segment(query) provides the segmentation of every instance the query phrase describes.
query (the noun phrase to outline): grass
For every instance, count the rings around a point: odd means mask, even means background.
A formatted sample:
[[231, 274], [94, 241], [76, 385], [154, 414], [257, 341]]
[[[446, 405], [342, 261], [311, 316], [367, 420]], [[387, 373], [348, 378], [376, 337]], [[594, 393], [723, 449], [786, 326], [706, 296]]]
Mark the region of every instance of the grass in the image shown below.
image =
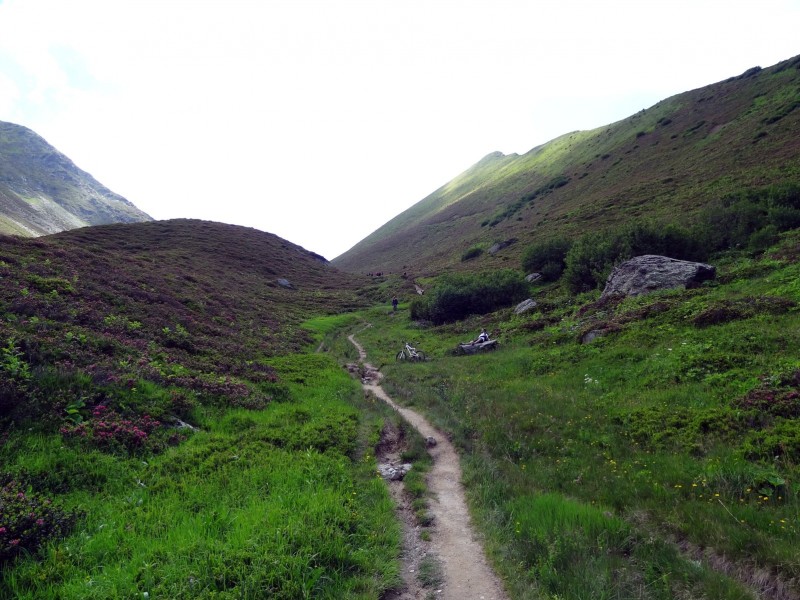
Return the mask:
[[[325, 314], [344, 314], [367, 303], [371, 288], [361, 280], [331, 270], [310, 254], [274, 236], [247, 229], [191, 220], [91, 228], [35, 240], [0, 238], [0, 339], [0, 477], [3, 483], [0, 516], [0, 598], [89, 598], [142, 597], [189, 598], [373, 598], [398, 585], [400, 532], [386, 488], [375, 472], [374, 448], [385, 412], [363, 398], [359, 386], [328, 356], [307, 353], [325, 336]], [[278, 276], [292, 280], [295, 289], [285, 290], [275, 283]]]
[[[513, 598], [672, 598], [677, 597], [750, 598], [764, 567], [786, 583], [798, 577], [797, 547], [800, 543], [800, 476], [796, 414], [800, 367], [799, 267], [796, 261], [797, 235], [789, 235], [774, 255], [753, 259], [735, 255], [719, 263], [721, 281], [696, 290], [666, 292], [628, 300], [612, 308], [595, 305], [591, 294], [564, 304], [556, 287], [542, 287], [541, 312], [517, 317], [506, 311], [447, 326], [419, 329], [413, 322], [373, 311], [364, 316], [374, 325], [358, 335], [372, 359], [386, 362], [384, 388], [399, 402], [414, 406], [450, 435], [463, 454], [464, 478], [471, 508], [487, 540], [489, 551]], [[455, 358], [450, 350], [482, 326], [502, 332], [500, 352]], [[395, 364], [389, 359], [400, 340], [411, 338], [433, 358], [425, 364]], [[707, 322], [717, 306], [734, 301], [750, 307], [748, 311], [726, 313], [718, 322]], [[606, 327], [611, 333], [588, 344], [579, 344], [581, 331]]]
[[[334, 271], [303, 250], [257, 231], [191, 220], [86, 229], [37, 240], [0, 238], [0, 556], [0, 598], [261, 598], [376, 598], [399, 586], [400, 531], [384, 483], [375, 475], [375, 450], [392, 411], [363, 393], [341, 366], [357, 358], [344, 333], [356, 332], [394, 399], [424, 412], [460, 448], [469, 503], [493, 561], [513, 598], [751, 598], [760, 581], [790, 582], [798, 580], [800, 417], [800, 239], [795, 229], [765, 256], [735, 252], [717, 259], [718, 279], [697, 289], [664, 292], [618, 302], [599, 302], [597, 292], [573, 296], [555, 283], [531, 287], [537, 310], [515, 316], [510, 309], [433, 328], [410, 320], [405, 301], [395, 314], [386, 302], [409, 282], [393, 275], [374, 281]], [[420, 523], [428, 526], [423, 441], [411, 435], [404, 459], [416, 462], [407, 480]], [[499, 352], [458, 357], [451, 354], [458, 342], [473, 338], [482, 326], [501, 338]], [[407, 340], [432, 359], [422, 363], [397, 363], [394, 356]], [[587, 345], [579, 341], [588, 330], [604, 333]], [[275, 284], [279, 276], [293, 281], [293, 291]]]
[[[300, 356], [276, 360], [276, 371], [289, 382], [290, 399], [265, 410], [212, 410], [198, 416], [199, 429], [184, 443], [154, 457], [122, 459], [68, 445], [57, 435], [10, 434], [2, 450], [4, 465], [13, 472], [26, 474], [32, 481], [44, 481], [63, 506], [80, 508], [87, 516], [72, 536], [44, 547], [38, 556], [22, 557], [4, 572], [0, 585], [3, 598], [81, 598], [138, 597], [212, 598], [374, 598], [398, 582], [399, 530], [385, 486], [375, 475], [374, 458], [362, 450], [371, 441], [358, 434], [358, 422], [371, 414], [354, 382], [333, 362], [322, 356]], [[52, 479], [55, 473], [66, 485]]]

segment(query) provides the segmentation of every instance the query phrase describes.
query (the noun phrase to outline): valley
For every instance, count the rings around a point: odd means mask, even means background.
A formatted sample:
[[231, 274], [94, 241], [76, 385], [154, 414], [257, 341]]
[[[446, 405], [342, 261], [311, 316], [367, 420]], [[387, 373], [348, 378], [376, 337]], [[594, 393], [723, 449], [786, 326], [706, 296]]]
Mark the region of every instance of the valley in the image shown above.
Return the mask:
[[[193, 219], [152, 221], [145, 214], [68, 230], [50, 221], [31, 234], [0, 236], [0, 599], [372, 599], [489, 597], [519, 599], [648, 599], [791, 600], [800, 598], [800, 70], [800, 56], [669, 98], [620, 122], [593, 131], [569, 133], [519, 156], [493, 153], [331, 262], [303, 247], [256, 229]], [[610, 274], [624, 261], [646, 254], [709, 264], [703, 279], [635, 295], [602, 293]], [[381, 476], [379, 461], [390, 449], [394, 460], [411, 465], [400, 487]], [[498, 342], [494, 351], [464, 355], [456, 349], [484, 328]], [[427, 549], [411, 569], [404, 561], [410, 530]], [[426, 361], [396, 360], [406, 342], [426, 353]], [[23, 166], [4, 161], [0, 177], [18, 183]], [[462, 511], [448, 510], [451, 489], [464, 491]], [[379, 389], [364, 373], [366, 358], [382, 376]], [[3, 213], [14, 235], [25, 230], [10, 210]], [[0, 208], [19, 203], [2, 188]], [[459, 562], [468, 554], [486, 562]]]

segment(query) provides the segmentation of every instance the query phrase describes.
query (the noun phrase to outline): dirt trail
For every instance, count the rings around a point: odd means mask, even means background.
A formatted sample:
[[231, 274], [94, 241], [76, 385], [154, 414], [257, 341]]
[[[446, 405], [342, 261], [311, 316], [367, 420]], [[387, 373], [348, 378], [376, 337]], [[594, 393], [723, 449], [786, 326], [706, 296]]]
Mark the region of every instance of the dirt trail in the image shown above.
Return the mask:
[[[433, 465], [428, 478], [428, 486], [433, 495], [430, 504], [430, 511], [434, 518], [434, 526], [431, 532], [431, 550], [441, 559], [444, 582], [437, 590], [436, 597], [451, 600], [503, 600], [507, 598], [498, 579], [489, 566], [482, 547], [471, 525], [462, 484], [459, 458], [453, 446], [445, 436], [431, 425], [421, 415], [410, 409], [397, 406], [380, 386], [381, 373], [366, 362], [366, 353], [352, 334], [349, 339], [358, 350], [360, 359], [365, 371], [362, 387], [391, 406], [425, 437], [434, 437], [438, 443], [428, 450], [433, 459]], [[404, 575], [410, 570], [404, 564]]]

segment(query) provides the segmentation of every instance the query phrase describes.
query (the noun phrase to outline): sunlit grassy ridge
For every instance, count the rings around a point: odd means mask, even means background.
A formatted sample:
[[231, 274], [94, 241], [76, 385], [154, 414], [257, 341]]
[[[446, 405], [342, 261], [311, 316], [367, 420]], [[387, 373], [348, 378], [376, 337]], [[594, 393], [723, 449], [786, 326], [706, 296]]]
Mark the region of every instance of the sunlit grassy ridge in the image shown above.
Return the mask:
[[[718, 260], [719, 280], [699, 289], [661, 292], [611, 305], [597, 302], [597, 292], [577, 297], [565, 293], [555, 284], [531, 289], [540, 306], [523, 317], [505, 311], [437, 327], [420, 327], [403, 312], [394, 316], [378, 309], [365, 316], [374, 326], [357, 334], [374, 363], [384, 363], [384, 386], [395, 399], [423, 411], [454, 439], [464, 455], [465, 487], [491, 553], [514, 598], [751, 598], [755, 589], [768, 598], [798, 595], [800, 531], [800, 300], [799, 239], [796, 231], [785, 235], [782, 247], [759, 258], [733, 254]], [[473, 337], [482, 325], [496, 332], [501, 350], [476, 356], [452, 356], [456, 343]], [[392, 357], [404, 340], [411, 340], [432, 358], [428, 363], [396, 364]], [[579, 342], [584, 333], [594, 330], [604, 333], [589, 344]]]
[[[800, 68], [800, 56], [766, 69], [751, 69], [741, 75], [671, 97], [618, 122], [589, 131], [568, 133], [522, 155], [491, 154], [458, 177], [390, 221], [334, 261], [336, 265], [353, 272], [406, 272], [416, 277], [454, 269], [488, 270], [517, 263], [526, 245], [561, 236], [574, 238], [589, 230], [596, 231], [643, 218], [666, 222], [691, 218], [698, 209], [730, 193], [777, 183], [800, 183]], [[477, 261], [461, 262], [462, 253], [479, 243], [489, 248], [493, 243], [516, 240], [499, 254], [484, 253]], [[565, 184], [547, 191], [548, 184], [559, 177]]]

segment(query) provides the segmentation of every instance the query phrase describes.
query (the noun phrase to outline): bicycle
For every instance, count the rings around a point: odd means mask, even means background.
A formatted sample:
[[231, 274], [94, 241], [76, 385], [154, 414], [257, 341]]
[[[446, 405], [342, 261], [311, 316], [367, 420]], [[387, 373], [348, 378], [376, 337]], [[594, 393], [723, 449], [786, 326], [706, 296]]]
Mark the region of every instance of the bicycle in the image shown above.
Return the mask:
[[425, 361], [427, 358], [424, 352], [413, 347], [409, 343], [405, 342], [404, 347], [401, 351], [397, 353], [396, 357], [396, 361], [408, 360], [415, 361]]

